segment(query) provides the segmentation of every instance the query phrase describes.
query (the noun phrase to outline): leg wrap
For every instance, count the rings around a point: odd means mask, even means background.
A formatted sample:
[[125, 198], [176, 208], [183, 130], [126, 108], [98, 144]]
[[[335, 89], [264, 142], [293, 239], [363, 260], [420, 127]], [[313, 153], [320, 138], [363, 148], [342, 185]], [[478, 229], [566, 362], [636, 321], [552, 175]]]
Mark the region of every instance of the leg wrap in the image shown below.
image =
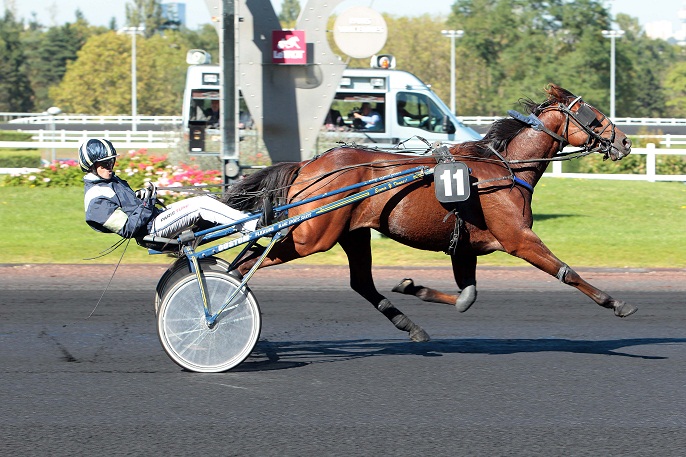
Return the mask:
[[377, 306], [377, 309], [395, 325], [398, 329], [406, 331], [410, 331], [414, 325], [410, 319], [406, 317], [403, 313], [393, 306], [391, 302], [387, 299], [383, 299]]
[[568, 274], [572, 271], [570, 267], [566, 264], [563, 263], [563, 264], [560, 268], [556, 276], [558, 280], [562, 282], [562, 283], [566, 283], [565, 281]]

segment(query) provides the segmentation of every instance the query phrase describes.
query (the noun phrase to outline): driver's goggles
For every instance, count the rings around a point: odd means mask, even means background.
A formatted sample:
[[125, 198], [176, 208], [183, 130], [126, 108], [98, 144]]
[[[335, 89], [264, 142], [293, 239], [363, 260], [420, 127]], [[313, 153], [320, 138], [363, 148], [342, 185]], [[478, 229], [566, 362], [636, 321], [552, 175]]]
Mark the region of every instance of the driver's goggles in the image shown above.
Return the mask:
[[116, 160], [116, 158], [111, 158], [102, 160], [96, 162], [97, 165], [102, 167], [106, 169], [112, 170], [115, 164]]

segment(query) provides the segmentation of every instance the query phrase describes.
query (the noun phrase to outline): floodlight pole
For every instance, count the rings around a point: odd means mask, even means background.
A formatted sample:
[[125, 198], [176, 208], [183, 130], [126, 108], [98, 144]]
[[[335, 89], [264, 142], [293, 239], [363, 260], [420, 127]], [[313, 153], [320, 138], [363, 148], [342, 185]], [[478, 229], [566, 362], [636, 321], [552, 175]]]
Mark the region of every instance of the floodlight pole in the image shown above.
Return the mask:
[[132, 49], [131, 72], [131, 79], [132, 83], [131, 88], [132, 99], [131, 101], [132, 123], [132, 131], [137, 131], [137, 58], [136, 53], [137, 49], [136, 40], [136, 35], [145, 30], [145, 25], [143, 24], [135, 27], [126, 27], [120, 30], [120, 32], [131, 33], [132, 39]]
[[603, 37], [611, 39], [611, 55], [610, 78], [610, 118], [614, 120], [615, 118], [615, 62], [616, 58], [615, 53], [615, 39], [620, 38], [626, 33], [622, 30], [603, 30], [602, 33]]
[[450, 38], [451, 42], [451, 61], [450, 84], [451, 89], [450, 102], [451, 104], [450, 108], [452, 113], [456, 115], [455, 84], [456, 86], [455, 67], [455, 38], [461, 38], [464, 34], [464, 30], [442, 30], [442, 35]]

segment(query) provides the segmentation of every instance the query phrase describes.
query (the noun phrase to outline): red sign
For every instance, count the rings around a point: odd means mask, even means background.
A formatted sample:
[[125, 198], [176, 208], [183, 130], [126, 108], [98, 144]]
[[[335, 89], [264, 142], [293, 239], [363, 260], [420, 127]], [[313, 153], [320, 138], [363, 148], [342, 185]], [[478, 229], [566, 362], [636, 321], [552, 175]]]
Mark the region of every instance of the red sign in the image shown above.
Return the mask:
[[307, 58], [305, 36], [305, 31], [301, 30], [276, 30], [272, 32], [272, 63], [281, 64], [298, 64], [302, 65], [307, 63]]

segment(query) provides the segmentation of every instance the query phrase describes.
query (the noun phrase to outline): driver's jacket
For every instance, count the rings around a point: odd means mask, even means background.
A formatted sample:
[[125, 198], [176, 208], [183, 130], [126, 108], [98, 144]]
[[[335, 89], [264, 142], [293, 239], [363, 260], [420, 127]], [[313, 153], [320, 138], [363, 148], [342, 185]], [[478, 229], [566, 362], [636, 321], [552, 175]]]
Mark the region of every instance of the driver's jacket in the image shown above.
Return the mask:
[[84, 200], [86, 221], [95, 231], [116, 233], [125, 238], [132, 238], [147, 235], [153, 220], [161, 211], [154, 206], [154, 200], [142, 200], [137, 197], [126, 181], [114, 176], [109, 180], [104, 180], [92, 172], [84, 176], [85, 190], [85, 196]]

